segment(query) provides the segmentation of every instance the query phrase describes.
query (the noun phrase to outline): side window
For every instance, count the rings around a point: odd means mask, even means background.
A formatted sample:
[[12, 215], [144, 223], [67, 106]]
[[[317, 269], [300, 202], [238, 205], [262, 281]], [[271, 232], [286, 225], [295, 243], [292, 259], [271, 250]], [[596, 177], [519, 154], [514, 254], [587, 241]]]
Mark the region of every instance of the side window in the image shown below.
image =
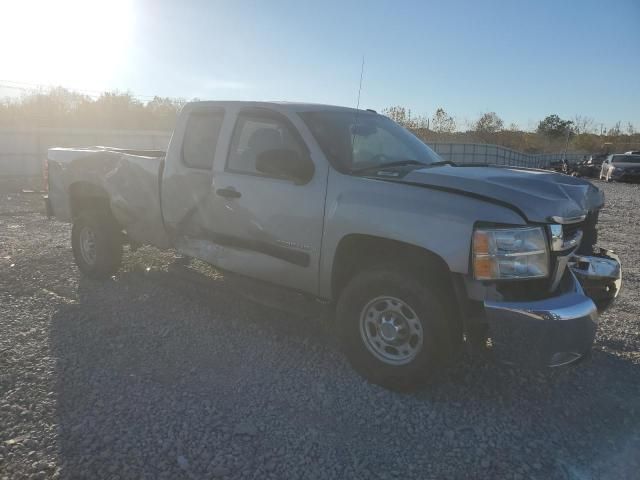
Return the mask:
[[246, 114], [240, 114], [234, 131], [226, 167], [229, 171], [254, 174], [263, 176], [264, 174], [256, 170], [256, 161], [258, 156], [265, 151], [275, 149], [282, 149], [293, 150], [302, 154], [303, 150], [290, 128], [286, 123], [275, 118]]
[[187, 167], [201, 169], [212, 169], [216, 147], [223, 121], [224, 116], [223, 112], [215, 111], [217, 112], [195, 112], [190, 115], [187, 122], [182, 152], [183, 162]]

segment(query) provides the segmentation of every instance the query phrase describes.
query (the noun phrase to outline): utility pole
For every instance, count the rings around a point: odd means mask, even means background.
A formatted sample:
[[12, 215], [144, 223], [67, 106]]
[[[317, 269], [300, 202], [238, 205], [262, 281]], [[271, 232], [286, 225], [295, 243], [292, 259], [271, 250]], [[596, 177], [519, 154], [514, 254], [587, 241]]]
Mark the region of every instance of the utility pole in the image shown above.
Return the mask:
[[562, 157], [562, 160], [566, 161], [566, 156], [568, 148], [571, 130], [571, 128], [569, 127], [567, 127], [567, 133], [565, 147]]

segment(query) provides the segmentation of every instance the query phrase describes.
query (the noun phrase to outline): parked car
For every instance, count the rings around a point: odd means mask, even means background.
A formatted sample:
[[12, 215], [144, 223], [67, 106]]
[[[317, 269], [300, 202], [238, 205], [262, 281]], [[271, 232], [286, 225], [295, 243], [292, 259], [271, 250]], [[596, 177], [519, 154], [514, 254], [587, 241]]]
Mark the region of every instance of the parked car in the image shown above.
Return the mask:
[[198, 102], [184, 106], [167, 152], [135, 151], [100, 147], [49, 149], [49, 209], [59, 219], [72, 222], [72, 251], [80, 271], [91, 278], [106, 278], [118, 272], [125, 242], [168, 247], [226, 270], [298, 291], [336, 306], [335, 330], [352, 365], [370, 381], [392, 388], [406, 388], [422, 384], [460, 350], [464, 337], [482, 340], [488, 329], [497, 351], [537, 365], [556, 366], [572, 363], [591, 351], [600, 309], [606, 308], [621, 290], [620, 262], [613, 253], [595, 248], [597, 219], [604, 200], [602, 192], [584, 180], [541, 170], [457, 165], [443, 160], [414, 135], [386, 117], [370, 111], [310, 104], [241, 102]]
[[603, 162], [599, 178], [602, 180], [611, 181], [638, 181], [640, 178], [640, 154], [616, 154], [612, 155], [609, 155], [605, 161]]

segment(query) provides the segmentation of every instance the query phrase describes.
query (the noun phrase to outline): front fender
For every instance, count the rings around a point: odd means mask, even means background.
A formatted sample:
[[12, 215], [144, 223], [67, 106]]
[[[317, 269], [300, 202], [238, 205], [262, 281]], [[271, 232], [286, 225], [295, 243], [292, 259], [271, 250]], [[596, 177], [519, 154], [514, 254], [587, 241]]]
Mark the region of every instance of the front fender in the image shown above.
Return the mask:
[[332, 170], [329, 176], [325, 213], [325, 225], [319, 275], [319, 295], [325, 298], [331, 298], [331, 275], [335, 253], [339, 242], [347, 235], [360, 234], [398, 241], [426, 249], [442, 258], [451, 272], [465, 274], [469, 272], [469, 256], [474, 222], [482, 221], [516, 225], [525, 225], [525, 220], [514, 211], [504, 206], [460, 194], [428, 188], [342, 174]]

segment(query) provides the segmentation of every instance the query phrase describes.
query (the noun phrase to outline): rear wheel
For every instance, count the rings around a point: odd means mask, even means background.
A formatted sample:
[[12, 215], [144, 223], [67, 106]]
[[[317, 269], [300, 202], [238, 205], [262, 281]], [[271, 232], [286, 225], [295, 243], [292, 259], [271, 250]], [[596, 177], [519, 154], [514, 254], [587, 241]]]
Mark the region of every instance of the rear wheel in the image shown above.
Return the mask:
[[99, 279], [107, 278], [116, 273], [120, 266], [122, 257], [122, 234], [116, 222], [111, 216], [99, 211], [87, 210], [79, 215], [74, 222], [72, 230], [72, 245], [74, 257], [77, 265], [81, 272], [90, 278]]
[[439, 299], [447, 297], [439, 294], [434, 288], [421, 281], [410, 272], [391, 268], [379, 267], [359, 273], [351, 280], [343, 291], [338, 302], [337, 315], [345, 352], [354, 369], [371, 382], [393, 389], [405, 390], [423, 386], [438, 369], [449, 350], [449, 340], [445, 307]]

